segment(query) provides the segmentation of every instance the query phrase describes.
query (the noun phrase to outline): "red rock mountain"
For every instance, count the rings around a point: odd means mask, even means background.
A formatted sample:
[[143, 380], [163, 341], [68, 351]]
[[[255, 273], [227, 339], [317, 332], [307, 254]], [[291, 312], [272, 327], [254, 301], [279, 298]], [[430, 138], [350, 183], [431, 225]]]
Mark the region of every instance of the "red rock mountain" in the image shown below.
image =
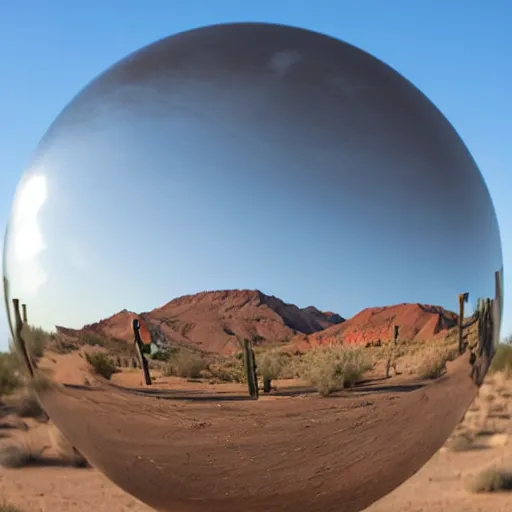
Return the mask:
[[[150, 312], [139, 315], [141, 327], [146, 325], [154, 339], [173, 345], [183, 345], [209, 352], [224, 354], [230, 354], [239, 350], [239, 340], [246, 338], [256, 344], [268, 342], [279, 343], [290, 341], [297, 333], [312, 334], [343, 321], [340, 316], [332, 313], [324, 313], [313, 307], [301, 309], [294, 305], [288, 304], [273, 296], [268, 296], [257, 290], [228, 290], [201, 293], [180, 297]], [[124, 310], [95, 324], [85, 326], [83, 330], [105, 336], [128, 341], [133, 341], [132, 323], [135, 313]]]
[[299, 350], [306, 350], [314, 346], [340, 343], [358, 345], [376, 345], [390, 340], [393, 334], [393, 325], [400, 326], [399, 337], [403, 340], [427, 341], [446, 334], [447, 330], [456, 325], [458, 316], [454, 313], [437, 306], [425, 305], [415, 303], [409, 304], [405, 303], [392, 306], [367, 308], [341, 324], [332, 326], [320, 332], [307, 336], [299, 336], [293, 339], [293, 346]]
[[[322, 312], [313, 306], [302, 309], [256, 290], [226, 290], [199, 293], [178, 298], [150, 312], [139, 314], [124, 310], [104, 320], [84, 327], [82, 331], [129, 342], [133, 341], [132, 320], [138, 316], [141, 326], [141, 337], [146, 344], [152, 339], [164, 344], [185, 346], [199, 350], [227, 355], [238, 351], [240, 340], [247, 338], [255, 344], [292, 342], [288, 345], [291, 350], [305, 350], [320, 345], [338, 343], [370, 345], [388, 341], [392, 337], [393, 324], [400, 325], [400, 338], [404, 340], [427, 340], [446, 334], [447, 330], [456, 325], [457, 315], [437, 306], [414, 304], [401, 304], [392, 306], [367, 308], [346, 321], [336, 313]], [[62, 332], [72, 330], [59, 328]]]

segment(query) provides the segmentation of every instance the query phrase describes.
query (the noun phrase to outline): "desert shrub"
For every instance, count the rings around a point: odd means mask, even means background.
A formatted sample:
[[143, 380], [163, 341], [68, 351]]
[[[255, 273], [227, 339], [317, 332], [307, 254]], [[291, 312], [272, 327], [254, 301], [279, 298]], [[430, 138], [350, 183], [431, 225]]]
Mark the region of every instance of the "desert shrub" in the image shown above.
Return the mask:
[[285, 354], [277, 350], [268, 350], [257, 354], [256, 361], [258, 374], [264, 378], [271, 380], [275, 380], [281, 378], [284, 369], [289, 359]]
[[323, 396], [327, 396], [333, 392], [353, 385], [359, 380], [365, 372], [371, 369], [372, 365], [370, 360], [363, 348], [349, 348], [342, 346], [336, 346], [332, 347], [326, 347], [316, 348], [308, 352], [302, 357], [299, 371], [302, 378], [310, 382]]
[[473, 450], [475, 447], [473, 440], [467, 435], [458, 435], [447, 441], [446, 446], [447, 449], [452, 452], [464, 452]]
[[504, 343], [500, 343], [497, 347], [496, 353], [493, 359], [492, 363], [490, 367], [489, 372], [493, 373], [498, 372], [512, 372], [512, 344]]
[[22, 510], [14, 506], [4, 502], [5, 503], [0, 504], [0, 512], [23, 512]]
[[86, 353], [86, 359], [93, 368], [95, 372], [103, 377], [108, 380], [110, 380], [112, 376], [116, 371], [116, 367], [108, 357], [103, 353], [98, 352], [93, 354]]
[[199, 355], [182, 351], [180, 351], [173, 359], [171, 364], [174, 370], [174, 375], [185, 378], [198, 378], [201, 376], [201, 372], [207, 368], [207, 364], [203, 357]]
[[55, 352], [61, 354], [67, 354], [78, 349], [78, 347], [74, 344], [72, 342], [66, 341], [62, 339], [56, 339], [52, 347]]
[[26, 392], [21, 396], [17, 405], [17, 409], [18, 415], [22, 418], [39, 418], [46, 415], [40, 404], [34, 392]]
[[47, 344], [54, 339], [54, 335], [51, 334], [39, 327], [35, 327], [25, 326], [23, 330], [23, 335], [29, 354], [33, 357], [37, 358], [42, 357]]
[[473, 479], [469, 481], [468, 490], [474, 493], [486, 493], [495, 492], [512, 491], [512, 471], [506, 469], [495, 467], [491, 467], [477, 474]]
[[8, 353], [0, 353], [0, 396], [12, 393], [15, 390], [22, 384], [19, 374], [17, 359], [14, 354]]
[[243, 362], [239, 359], [235, 357], [233, 359], [211, 364], [207, 367], [213, 379], [223, 382], [245, 383], [247, 379]]
[[444, 374], [446, 370], [446, 364], [450, 359], [450, 351], [441, 349], [436, 347], [422, 354], [421, 353], [422, 361], [418, 368], [419, 377], [425, 379], [434, 379], [438, 378]]
[[18, 445], [11, 445], [13, 444], [0, 447], [0, 466], [7, 468], [22, 468], [35, 461], [37, 457], [32, 452], [25, 447]]
[[179, 352], [179, 350], [175, 348], [170, 348], [163, 350], [159, 350], [155, 352], [151, 355], [151, 359], [158, 361], [166, 362], [168, 361]]

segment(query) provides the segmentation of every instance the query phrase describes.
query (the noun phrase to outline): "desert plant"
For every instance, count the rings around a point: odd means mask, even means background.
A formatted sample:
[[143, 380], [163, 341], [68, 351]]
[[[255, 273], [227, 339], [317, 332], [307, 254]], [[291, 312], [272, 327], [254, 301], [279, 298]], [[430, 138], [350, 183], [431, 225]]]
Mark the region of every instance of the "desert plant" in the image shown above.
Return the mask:
[[0, 353], [0, 396], [10, 394], [20, 386], [22, 382], [19, 376], [18, 365], [16, 357], [10, 353]]
[[201, 376], [201, 372], [207, 368], [207, 363], [200, 355], [184, 352], [186, 351], [180, 351], [173, 359], [171, 364], [174, 370], [174, 375], [185, 378], [198, 378]]
[[38, 456], [25, 447], [18, 445], [11, 444], [0, 447], [0, 466], [7, 468], [22, 468], [35, 461], [38, 460]]
[[363, 348], [350, 348], [339, 346], [316, 348], [306, 353], [302, 358], [300, 368], [300, 374], [303, 379], [309, 381], [318, 390], [321, 395], [326, 396], [335, 391], [351, 386], [361, 379], [364, 373], [373, 367], [371, 362]]
[[92, 354], [86, 353], [85, 356], [87, 361], [93, 368], [96, 373], [101, 376], [108, 380], [110, 380], [112, 376], [116, 371], [116, 367], [108, 357], [103, 353], [100, 352]]
[[23, 329], [23, 336], [29, 353], [32, 357], [39, 358], [43, 356], [45, 348], [49, 341], [53, 340], [53, 335], [47, 332], [39, 327], [33, 327], [25, 325]]
[[258, 353], [256, 360], [257, 362], [257, 373], [263, 377], [264, 387], [264, 392], [268, 393], [271, 389], [271, 381], [281, 378], [284, 370], [289, 359], [287, 356], [278, 350], [273, 349]]
[[445, 349], [434, 347], [426, 353], [422, 354], [422, 361], [418, 368], [419, 377], [423, 379], [434, 379], [438, 378], [444, 374], [446, 370], [446, 363], [450, 360], [451, 352]]
[[489, 369], [489, 373], [504, 372], [512, 372], [512, 344], [504, 342], [506, 343], [500, 343], [497, 347], [496, 353], [494, 357], [491, 365]]
[[5, 502], [1, 504], [0, 505], [0, 512], [23, 512], [21, 509], [14, 506]]
[[28, 391], [22, 395], [19, 399], [17, 406], [18, 415], [22, 418], [39, 418], [45, 416], [45, 413], [41, 406], [41, 405], [34, 392]]
[[223, 382], [227, 382], [246, 383], [246, 375], [243, 362], [236, 358], [231, 359], [233, 360], [228, 360], [216, 363], [209, 364], [207, 369], [213, 379]]
[[495, 467], [491, 467], [477, 474], [473, 479], [469, 481], [468, 490], [474, 493], [486, 493], [495, 492], [512, 491], [512, 470]]

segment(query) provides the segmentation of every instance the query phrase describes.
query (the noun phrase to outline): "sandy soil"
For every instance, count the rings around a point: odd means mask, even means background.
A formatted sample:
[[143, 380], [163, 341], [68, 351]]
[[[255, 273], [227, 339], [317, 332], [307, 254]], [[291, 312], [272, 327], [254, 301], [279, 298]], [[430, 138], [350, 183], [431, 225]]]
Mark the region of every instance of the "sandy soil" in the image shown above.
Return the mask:
[[[237, 473], [243, 477], [245, 469], [252, 472], [255, 464], [270, 470], [271, 478], [263, 478], [266, 492], [262, 500], [253, 502], [260, 509], [274, 510], [264, 502], [272, 495], [267, 491], [293, 483], [291, 492], [299, 495], [291, 500], [294, 510], [304, 510], [304, 503], [314, 503], [312, 510], [331, 509], [332, 502], [321, 498], [321, 491], [314, 496], [298, 492], [300, 487], [321, 489], [339, 502], [341, 492], [360, 489], [357, 478], [346, 476], [358, 474], [365, 480], [364, 489], [370, 497], [406, 474], [413, 473], [418, 462], [427, 459], [432, 447], [449, 434], [444, 432], [442, 418], [435, 419], [435, 406], [446, 402], [447, 395], [464, 410], [467, 393], [455, 374], [428, 387], [406, 391], [396, 383], [395, 389], [361, 388], [354, 396], [328, 400], [329, 415], [325, 415], [327, 402], [302, 395], [249, 403], [260, 408], [250, 424], [219, 444], [219, 453], [212, 453], [218, 469], [223, 453], [230, 453], [224, 461], [233, 461], [233, 453], [238, 453]], [[103, 436], [102, 441], [88, 445], [88, 457], [126, 487], [136, 488], [141, 474], [158, 482], [165, 473], [165, 482], [170, 482], [165, 457], [158, 459], [159, 446], [148, 442], [141, 455], [140, 444], [129, 443], [156, 427], [155, 418], [165, 425], [166, 432], [161, 432], [186, 446], [186, 432], [194, 432], [182, 454], [173, 452], [173, 467], [187, 467], [187, 457], [193, 441], [193, 463], [198, 464], [197, 447], [227, 432], [225, 420], [240, 416], [248, 423], [244, 411], [248, 404], [242, 401], [226, 414], [225, 408], [235, 406], [216, 401], [206, 410], [202, 405], [200, 419], [177, 403], [173, 405], [172, 420], [167, 400], [156, 400], [150, 411], [144, 408], [148, 397], [114, 395], [99, 389], [84, 393], [78, 389], [67, 391], [65, 397], [51, 397], [48, 402], [49, 410], [53, 407], [61, 414], [64, 409], [74, 412], [60, 419], [73, 431], [80, 430], [76, 423], [85, 417], [76, 412], [95, 412], [95, 426], [107, 432], [112, 428], [116, 439]], [[465, 482], [472, 475], [494, 462], [512, 462], [512, 448], [509, 444], [512, 381], [496, 377], [487, 382], [446, 446], [463, 435], [471, 434], [475, 440], [471, 450], [456, 453], [444, 447], [416, 474], [393, 492], [368, 508], [366, 512], [415, 512], [426, 511], [483, 512], [512, 510], [512, 494], [476, 496], [465, 490]], [[19, 469], [0, 469], [0, 497], [28, 512], [100, 511], [122, 511], [149, 512], [149, 508], [126, 494], [95, 470], [59, 467], [59, 461], [50, 449], [46, 452], [52, 465]], [[0, 444], [16, 442], [30, 445], [34, 451], [48, 444], [48, 425], [25, 420], [29, 432], [24, 432], [17, 418], [5, 415], [1, 420]], [[110, 411], [118, 410], [126, 415], [126, 405], [119, 407], [120, 403], [131, 405], [141, 417], [137, 423], [138, 433], [120, 427], [121, 422], [110, 414], [110, 420], [116, 423], [116, 429], [93, 407], [111, 405]], [[297, 431], [289, 432], [287, 443], [278, 435], [280, 423], [272, 404], [279, 404], [279, 410], [290, 427], [289, 414], [302, 413], [295, 423]], [[309, 452], [316, 454], [316, 459], [302, 465], [293, 456], [294, 468], [289, 468], [282, 454], [297, 448], [303, 446], [305, 460]], [[262, 426], [269, 418], [273, 419], [264, 429], [267, 446], [275, 442], [280, 450], [266, 451], [265, 461], [259, 458]], [[120, 453], [121, 445], [127, 456], [115, 463], [104, 465], [106, 459], [111, 460], [109, 453]], [[198, 476], [202, 491], [208, 493], [208, 482], [205, 474]], [[127, 386], [134, 377], [122, 375], [120, 383]], [[403, 469], [393, 477], [385, 472], [399, 466]], [[173, 428], [172, 421], [179, 421], [181, 440]], [[366, 446], [373, 451], [371, 459], [362, 440], [374, 440]], [[224, 475], [232, 482], [234, 477], [226, 467]], [[210, 474], [210, 480], [218, 482], [220, 473]], [[187, 483], [189, 493], [196, 489], [193, 481]], [[161, 436], [154, 429], [149, 440]], [[252, 443], [247, 441], [259, 433], [259, 437]], [[439, 430], [424, 427], [439, 424]], [[451, 407], [454, 417], [461, 412]], [[396, 420], [397, 411], [401, 412], [400, 421]], [[342, 429], [343, 437], [334, 436]], [[375, 441], [377, 433], [380, 442], [377, 447]], [[240, 509], [252, 510], [247, 504]], [[98, 432], [91, 439], [99, 439]]]

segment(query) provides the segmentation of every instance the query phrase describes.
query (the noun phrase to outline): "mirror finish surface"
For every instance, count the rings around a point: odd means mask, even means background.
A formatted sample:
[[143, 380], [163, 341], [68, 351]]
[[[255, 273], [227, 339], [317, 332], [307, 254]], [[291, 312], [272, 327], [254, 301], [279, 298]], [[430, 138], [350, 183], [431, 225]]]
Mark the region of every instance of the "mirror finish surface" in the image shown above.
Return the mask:
[[474, 160], [450, 123], [422, 93], [390, 67], [351, 45], [313, 32], [286, 26], [241, 23], [206, 27], [174, 35], [146, 47], [115, 64], [84, 88], [56, 119], [41, 142], [16, 191], [4, 247], [5, 301], [16, 347], [46, 413], [90, 463], [127, 492], [161, 512], [304, 511], [356, 512], [385, 495], [413, 474], [441, 447], [469, 406], [491, 362], [499, 336], [503, 298], [501, 242], [492, 200]]

